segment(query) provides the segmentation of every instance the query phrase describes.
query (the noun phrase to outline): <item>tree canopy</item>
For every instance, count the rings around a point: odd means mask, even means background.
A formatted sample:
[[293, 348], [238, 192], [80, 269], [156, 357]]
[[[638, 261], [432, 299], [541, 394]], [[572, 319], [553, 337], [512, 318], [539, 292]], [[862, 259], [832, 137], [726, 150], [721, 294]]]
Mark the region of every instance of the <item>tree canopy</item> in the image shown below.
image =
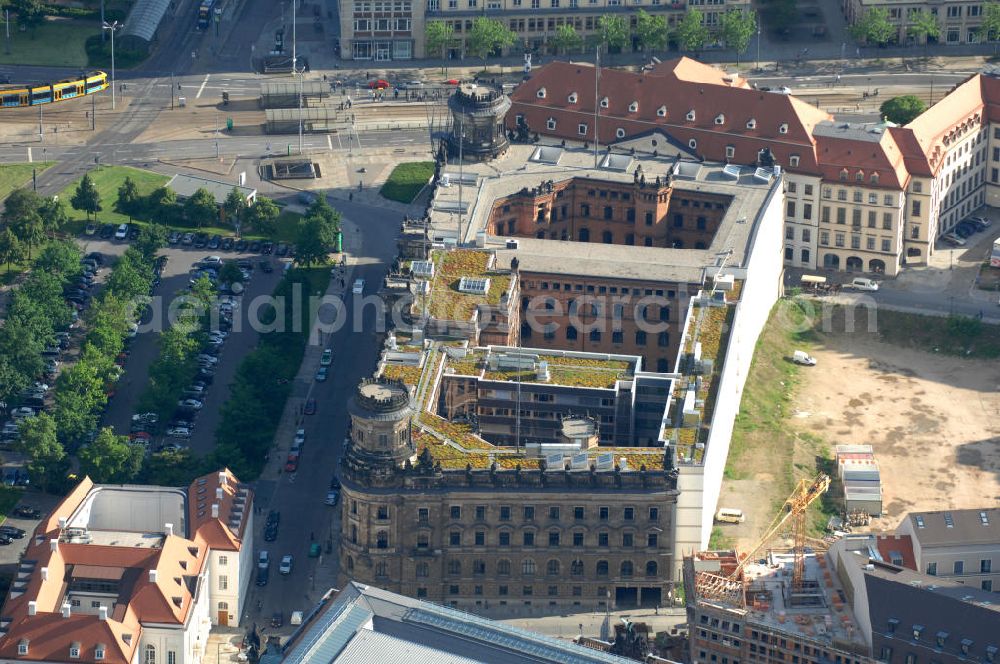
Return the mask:
[[228, 194], [222, 206], [226, 216], [226, 220], [235, 227], [241, 222], [247, 209], [246, 199], [239, 191], [236, 187], [233, 187]]
[[17, 449], [28, 458], [28, 469], [34, 481], [43, 491], [47, 491], [61, 481], [68, 469], [69, 465], [65, 450], [57, 440], [55, 420], [45, 412], [33, 417], [22, 420], [19, 427], [19, 439]]
[[482, 17], [478, 17], [473, 22], [472, 29], [467, 36], [466, 43], [468, 49], [471, 54], [482, 59], [485, 67], [489, 55], [513, 44], [516, 40], [516, 34], [509, 29], [505, 23], [497, 19]]
[[436, 20], [427, 22], [425, 29], [425, 45], [427, 53], [433, 53], [442, 59], [446, 59], [446, 50], [455, 43], [454, 29], [450, 22]]
[[645, 51], [654, 51], [666, 48], [669, 34], [666, 17], [661, 14], [652, 14], [640, 8], [636, 16], [636, 35], [639, 46]]
[[88, 173], [83, 176], [74, 193], [71, 199], [71, 204], [74, 209], [86, 212], [88, 220], [92, 214], [94, 215], [102, 210], [101, 199], [100, 194]]
[[926, 105], [920, 98], [914, 95], [904, 95], [889, 99], [880, 106], [880, 113], [889, 121], [900, 125], [904, 125], [909, 123], [926, 110]]
[[218, 208], [216, 204], [214, 196], [205, 188], [199, 188], [184, 202], [184, 214], [188, 221], [197, 227], [201, 227], [212, 224], [218, 220]]
[[98, 483], [126, 483], [132, 481], [140, 471], [145, 451], [142, 446], [129, 443], [127, 436], [115, 435], [111, 428], [105, 427], [100, 430], [94, 440], [79, 452], [80, 470]]
[[677, 26], [676, 33], [678, 43], [681, 49], [696, 52], [703, 49], [709, 38], [709, 32], [707, 28], [703, 23], [703, 13], [696, 9], [689, 9]]
[[270, 236], [274, 234], [275, 230], [275, 223], [280, 214], [278, 206], [269, 198], [262, 196], [258, 196], [253, 206], [248, 209], [246, 215], [246, 223], [257, 232]]
[[720, 28], [720, 36], [727, 47], [732, 49], [736, 52], [738, 61], [740, 55], [746, 51], [757, 28], [757, 20], [756, 13], [752, 11], [743, 11], [733, 9], [722, 14]]
[[888, 10], [883, 8], [874, 7], [867, 10], [862, 17], [850, 27], [850, 33], [856, 39], [865, 43], [880, 46], [884, 45], [897, 35], [897, 28], [890, 22]]

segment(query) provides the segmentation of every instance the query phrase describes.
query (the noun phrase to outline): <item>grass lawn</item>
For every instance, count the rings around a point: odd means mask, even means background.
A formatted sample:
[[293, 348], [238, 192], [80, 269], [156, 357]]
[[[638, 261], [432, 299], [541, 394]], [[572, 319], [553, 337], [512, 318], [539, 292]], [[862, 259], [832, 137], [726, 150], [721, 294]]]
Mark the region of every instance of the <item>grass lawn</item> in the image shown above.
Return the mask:
[[434, 173], [434, 162], [426, 161], [400, 164], [396, 166], [383, 186], [380, 191], [381, 195], [388, 199], [408, 204], [412, 202], [428, 183]]
[[14, 189], [31, 184], [32, 170], [36, 168], [39, 175], [54, 164], [54, 162], [36, 162], [32, 163], [4, 164], [0, 166], [0, 200], [5, 199]]
[[99, 31], [97, 23], [62, 19], [51, 19], [46, 21], [34, 31], [20, 32], [12, 19], [10, 28], [11, 42], [10, 54], [6, 54], [6, 49], [0, 49], [0, 64], [9, 64], [66, 67], [86, 67], [88, 62], [85, 44], [87, 38]]
[[8, 515], [20, 499], [23, 493], [22, 489], [4, 486], [0, 487], [0, 523], [6, 520]]
[[[140, 195], [147, 195], [159, 187], [165, 185], [169, 177], [150, 171], [123, 166], [102, 166], [90, 170], [89, 174], [100, 194], [103, 210], [97, 214], [97, 220], [101, 223], [129, 223], [129, 217], [115, 212], [114, 207], [118, 194], [118, 189], [127, 176], [135, 182]], [[87, 214], [82, 211], [75, 211], [69, 204], [80, 181], [80, 179], [72, 183], [59, 194], [61, 200], [66, 201], [67, 211], [71, 220], [80, 220], [80, 231]]]

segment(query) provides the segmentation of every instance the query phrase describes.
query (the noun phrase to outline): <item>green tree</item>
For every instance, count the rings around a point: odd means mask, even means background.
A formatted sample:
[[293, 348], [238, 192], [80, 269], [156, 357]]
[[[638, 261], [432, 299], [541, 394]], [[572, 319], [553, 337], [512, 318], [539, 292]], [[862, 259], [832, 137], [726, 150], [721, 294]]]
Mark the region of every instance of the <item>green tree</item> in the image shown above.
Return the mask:
[[131, 216], [136, 215], [142, 206], [142, 198], [135, 183], [132, 178], [127, 176], [118, 189], [115, 209], [117, 212]]
[[33, 317], [38, 319], [37, 326], [43, 340], [49, 342], [56, 329], [62, 329], [70, 323], [70, 309], [63, 299], [63, 279], [60, 275], [34, 270], [30, 276], [15, 293], [10, 304], [11, 315], [25, 318]]
[[214, 224], [218, 220], [219, 212], [213, 195], [206, 188], [200, 188], [184, 202], [184, 214], [188, 221], [198, 227]]
[[689, 9], [677, 26], [676, 33], [678, 44], [682, 50], [697, 52], [703, 49], [709, 38], [709, 32], [707, 28], [703, 23], [703, 15], [698, 9]]
[[340, 230], [340, 216], [339, 212], [333, 209], [326, 200], [325, 197], [317, 197], [306, 210], [306, 217], [319, 217], [329, 226], [334, 233]]
[[10, 272], [12, 264], [19, 262], [25, 258], [26, 253], [19, 239], [9, 227], [0, 230], [0, 262], [5, 263], [8, 274]]
[[30, 258], [32, 249], [44, 239], [44, 225], [40, 213], [42, 199], [34, 191], [24, 188], [14, 189], [4, 202], [4, 211], [2, 219], [17, 237], [20, 242], [27, 250], [28, 257]]
[[57, 438], [55, 420], [45, 412], [33, 417], [21, 421], [17, 449], [29, 459], [28, 468], [34, 482], [44, 491], [54, 486], [64, 477], [69, 465], [65, 450]]
[[479, 17], [474, 20], [472, 28], [468, 35], [466, 42], [468, 50], [475, 56], [483, 59], [485, 69], [489, 55], [501, 50], [515, 43], [516, 39], [515, 33], [509, 29], [505, 23], [497, 19], [483, 17]]
[[556, 53], [567, 54], [580, 48], [583, 44], [583, 40], [573, 25], [568, 23], [558, 26], [556, 33], [550, 40], [550, 44]]
[[904, 95], [889, 99], [880, 106], [880, 112], [888, 121], [901, 125], [905, 125], [909, 123], [925, 111], [927, 107], [923, 101], [918, 97], [914, 95]]
[[92, 348], [99, 352], [105, 357], [114, 358], [121, 352], [124, 344], [123, 340], [129, 326], [129, 301], [111, 293], [107, 293], [87, 311], [87, 333], [85, 349]]
[[620, 52], [628, 44], [629, 36], [629, 31], [627, 22], [625, 17], [614, 15], [604, 14], [599, 18], [595, 38], [598, 44], [603, 45], [609, 53]]
[[54, 238], [57, 232], [61, 231], [69, 220], [64, 202], [54, 197], [45, 199], [40, 204], [39, 212], [44, 230], [49, 231], [50, 237]]
[[106, 290], [116, 296], [125, 300], [132, 300], [141, 296], [147, 296], [153, 277], [152, 267], [135, 248], [130, 247], [119, 259], [106, 282]]
[[798, 19], [798, 10], [795, 0], [771, 0], [766, 5], [763, 10], [766, 21], [772, 30], [781, 35], [787, 36], [791, 27]]
[[173, 206], [177, 204], [176, 194], [173, 190], [164, 186], [158, 188], [151, 192], [147, 199], [147, 204], [151, 214], [162, 213], [165, 208]]
[[44, 22], [45, 18], [44, 8], [40, 0], [10, 0], [9, 8], [18, 14], [19, 24], [32, 31], [32, 38], [33, 40], [36, 28]]
[[139, 236], [133, 244], [133, 247], [139, 251], [147, 261], [152, 261], [158, 251], [166, 245], [167, 239], [167, 231], [165, 226], [155, 223], [141, 227]]
[[328, 255], [332, 249], [335, 241], [335, 232], [327, 222], [321, 218], [316, 216], [307, 217], [299, 227], [296, 242], [295, 262], [300, 265], [310, 266], [316, 263], [321, 264], [326, 262]]
[[104, 390], [104, 381], [96, 364], [92, 362], [79, 361], [65, 369], [57, 379], [54, 394], [55, 407], [54, 414], [58, 439], [65, 445], [76, 443], [97, 426], [97, 413], [107, 400]]
[[280, 214], [280, 210], [274, 201], [266, 197], [258, 196], [253, 206], [248, 209], [246, 215], [247, 224], [257, 232], [270, 236], [273, 235], [276, 230], [275, 222]]
[[243, 218], [247, 208], [245, 197], [239, 191], [236, 187], [233, 187], [227, 196], [223, 204], [223, 208], [227, 220], [235, 227], [239, 225]]
[[889, 20], [889, 14], [887, 9], [875, 7], [866, 11], [863, 16], [850, 27], [850, 33], [856, 40], [882, 47], [897, 35], [897, 28]]
[[219, 272], [219, 282], [226, 284], [230, 284], [242, 281], [242, 272], [234, 261], [226, 261], [223, 265]]
[[746, 51], [757, 28], [757, 20], [756, 13], [752, 11], [731, 10], [724, 13], [721, 18], [720, 33], [722, 39], [726, 46], [734, 50], [737, 57], [737, 66], [739, 63], [739, 56]]
[[666, 17], [660, 14], [651, 14], [640, 8], [636, 16], [636, 37], [639, 45], [643, 51], [653, 51], [666, 49], [669, 33]]
[[1000, 2], [991, 2], [986, 3], [983, 9], [983, 17], [982, 22], [978, 30], [978, 35], [981, 40], [993, 42], [996, 50], [996, 44], [998, 39], [1000, 39]]
[[95, 215], [102, 210], [100, 194], [93, 181], [87, 172], [84, 176], [77, 187], [74, 194], [71, 199], [71, 204], [74, 209], [81, 211], [85, 211], [89, 221], [91, 213]]
[[41, 252], [35, 262], [35, 270], [59, 276], [65, 282], [79, 275], [82, 271], [80, 265], [81, 251], [73, 240], [63, 240], [49, 243]]
[[144, 461], [139, 478], [141, 482], [163, 486], [183, 486], [189, 484], [192, 478], [210, 472], [211, 468], [205, 459], [192, 455], [190, 451], [186, 449], [180, 450], [166, 450], [152, 454], [149, 458]]
[[89, 476], [97, 483], [126, 483], [132, 481], [138, 474], [141, 469], [144, 452], [143, 446], [130, 444], [126, 436], [116, 435], [110, 427], [105, 427], [99, 431], [93, 442], [80, 450], [79, 455], [81, 472]]
[[[441, 59], [447, 62], [446, 51], [456, 43], [454, 35], [454, 29], [450, 22], [440, 21], [429, 21], [425, 27], [425, 49], [427, 53], [433, 53], [439, 55]], [[446, 64], [442, 69], [446, 72]]]
[[917, 41], [926, 45], [932, 39], [937, 39], [940, 35], [941, 30], [937, 17], [926, 9], [922, 9], [908, 16], [908, 20], [910, 24], [907, 29], [908, 35]]

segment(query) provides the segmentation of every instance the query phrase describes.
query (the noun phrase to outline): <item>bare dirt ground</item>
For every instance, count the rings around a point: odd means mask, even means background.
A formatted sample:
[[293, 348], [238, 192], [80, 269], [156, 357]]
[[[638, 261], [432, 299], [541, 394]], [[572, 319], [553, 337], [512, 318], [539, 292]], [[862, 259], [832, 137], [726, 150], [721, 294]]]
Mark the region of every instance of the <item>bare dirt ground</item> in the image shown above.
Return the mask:
[[[884, 516], [872, 522], [872, 530], [893, 530], [907, 511], [994, 506], [1000, 498], [1000, 361], [962, 358], [883, 343], [874, 334], [833, 332], [796, 335], [790, 327], [774, 320], [767, 325], [750, 373], [719, 504], [744, 510], [748, 521], [738, 526], [720, 525], [713, 544], [746, 548], [757, 540], [792, 489], [795, 479], [814, 476], [832, 457], [837, 444], [872, 444], [882, 473]], [[816, 508], [811, 512], [814, 531], [822, 528], [830, 513], [842, 513], [842, 501], [836, 486], [824, 499], [825, 513]], [[806, 349], [818, 359], [817, 367], [793, 367], [785, 357], [793, 347]]]

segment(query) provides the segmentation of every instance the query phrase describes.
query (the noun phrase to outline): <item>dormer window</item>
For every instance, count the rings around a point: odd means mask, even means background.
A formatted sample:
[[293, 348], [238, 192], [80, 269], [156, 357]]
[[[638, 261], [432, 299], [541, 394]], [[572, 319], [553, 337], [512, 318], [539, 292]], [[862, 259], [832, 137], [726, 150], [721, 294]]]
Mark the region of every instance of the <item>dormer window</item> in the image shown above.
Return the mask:
[[862, 171], [858, 171], [855, 176], [856, 183], [857, 182], [863, 182], [864, 180], [864, 172]]
[[608, 108], [609, 106], [609, 98], [607, 97], [603, 97], [600, 101], [600, 107], [603, 108]]
[[845, 168], [840, 171], [839, 178], [842, 181], [847, 181], [848, 177], [849, 174], [847, 169]]
[[637, 101], [633, 101], [629, 106], [629, 111], [630, 113], [634, 113], [638, 111], [639, 105]]
[[876, 173], [872, 173], [870, 177], [870, 181], [872, 185], [878, 185], [879, 183], [879, 175]]
[[661, 106], [657, 109], [657, 116], [660, 117], [666, 117], [667, 113], [667, 109], [665, 105]]
[[625, 130], [622, 128], [617, 128], [616, 131], [616, 137], [620, 139], [625, 138], [626, 134]]
[[693, 121], [696, 119], [696, 115], [695, 110], [692, 109], [687, 113], [686, 118], [689, 121]]
[[697, 143], [696, 139], [693, 138], [688, 141], [688, 147], [692, 149], [696, 149], [697, 147]]
[[548, 130], [555, 130], [556, 128], [557, 123], [555, 119], [556, 118], [549, 117], [546, 124]]
[[756, 119], [752, 118], [747, 121], [746, 126], [747, 129], [752, 130], [756, 128]]
[[538, 90], [536, 94], [538, 98], [542, 99], [546, 98], [546, 88], [543, 87]]
[[998, 651], [998, 646], [986, 646], [985, 653], [985, 658], [988, 663], [992, 664], [996, 662]]
[[96, 644], [94, 656], [95, 660], [103, 660], [105, 657], [105, 652], [106, 648], [105, 648], [104, 644]]
[[789, 159], [789, 165], [792, 167], [798, 167], [800, 162], [800, 155], [791, 155]]
[[29, 651], [29, 641], [26, 639], [21, 639], [18, 644], [18, 655], [27, 655]]
[[788, 125], [787, 123], [784, 123], [780, 124], [778, 129], [780, 134], [787, 134], [788, 132]]
[[735, 146], [731, 145], [727, 145], [725, 148], [725, 154], [727, 159], [731, 159], [735, 158]]
[[971, 648], [973, 644], [973, 640], [967, 639], [963, 639], [960, 644], [961, 652], [963, 656], [969, 656]]
[[724, 114], [721, 113], [715, 117], [715, 124], [717, 125], [721, 125], [725, 123], [725, 118]]
[[576, 92], [573, 92], [568, 95], [568, 103], [575, 104], [578, 100], [578, 96]]
[[915, 624], [912, 629], [913, 638], [914, 642], [919, 640], [924, 630], [925, 629], [923, 625]]
[[943, 649], [950, 633], [943, 631], [939, 631], [936, 635], [936, 647], [939, 649]]
[[73, 642], [70, 646], [69, 653], [69, 657], [75, 659], [79, 659], [80, 655], [80, 642]]

